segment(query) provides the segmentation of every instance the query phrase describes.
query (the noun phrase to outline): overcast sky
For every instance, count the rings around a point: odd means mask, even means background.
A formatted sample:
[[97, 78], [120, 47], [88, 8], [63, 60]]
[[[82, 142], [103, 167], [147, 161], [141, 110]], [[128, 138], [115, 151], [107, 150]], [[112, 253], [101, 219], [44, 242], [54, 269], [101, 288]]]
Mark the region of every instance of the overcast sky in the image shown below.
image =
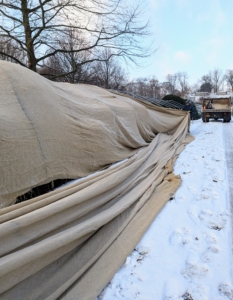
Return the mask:
[[172, 74], [179, 71], [187, 72], [189, 76], [189, 83], [194, 84], [203, 75], [216, 68], [220, 68], [225, 72], [226, 69], [233, 69], [233, 0], [146, 0], [148, 7], [145, 16], [150, 18], [152, 23], [151, 31], [153, 32], [151, 39], [154, 39], [155, 45], [158, 49], [154, 55], [146, 61], [148, 66], [138, 69], [130, 70], [130, 77], [133, 78], [154, 75], [161, 81], [165, 81], [165, 77], [168, 73]]

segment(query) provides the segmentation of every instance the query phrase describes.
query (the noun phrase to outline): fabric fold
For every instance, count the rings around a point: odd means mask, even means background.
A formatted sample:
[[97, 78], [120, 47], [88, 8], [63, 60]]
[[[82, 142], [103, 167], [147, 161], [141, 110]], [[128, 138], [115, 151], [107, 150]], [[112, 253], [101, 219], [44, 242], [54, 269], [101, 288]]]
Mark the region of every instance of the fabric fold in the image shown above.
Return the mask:
[[[0, 61], [0, 84], [4, 81], [3, 93], [0, 97], [0, 105], [4, 110], [0, 110], [1, 140], [0, 148], [1, 160], [0, 181], [1, 205], [5, 207], [0, 210], [0, 299], [94, 299], [108, 282], [138, 242], [147, 228], [181, 183], [180, 177], [172, 173], [174, 163], [177, 156], [191, 139], [189, 135], [189, 115], [182, 111], [161, 108], [145, 102], [109, 92], [101, 88], [85, 85], [73, 85], [51, 82], [35, 73], [14, 64]], [[18, 196], [36, 186], [61, 178], [81, 178], [59, 189], [33, 199], [10, 206]]]

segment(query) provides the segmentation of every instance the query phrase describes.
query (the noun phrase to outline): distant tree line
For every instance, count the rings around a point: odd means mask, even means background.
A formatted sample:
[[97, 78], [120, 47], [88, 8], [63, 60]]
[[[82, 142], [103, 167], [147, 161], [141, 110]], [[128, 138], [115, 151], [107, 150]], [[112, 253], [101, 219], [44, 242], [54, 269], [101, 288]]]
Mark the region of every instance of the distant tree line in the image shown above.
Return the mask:
[[150, 98], [155, 98], [162, 99], [166, 94], [171, 94], [183, 97], [189, 92], [188, 76], [186, 72], [180, 72], [173, 74], [168, 74], [165, 78], [165, 82], [159, 82], [155, 76], [151, 77], [138, 78], [127, 83], [125, 89], [129, 92]]
[[172, 74], [168, 74], [163, 82], [159, 82], [155, 76], [151, 77], [138, 78], [133, 80], [126, 83], [124, 88], [129, 92], [140, 95], [145, 97], [163, 99], [167, 95], [175, 95], [185, 99], [188, 95], [197, 92], [213, 92], [215, 93], [221, 90], [228, 90], [233, 91], [233, 70], [226, 70], [225, 73], [221, 70], [216, 68], [200, 78], [197, 83], [191, 86], [188, 80], [189, 78], [187, 72], [179, 72]]
[[233, 70], [227, 70], [224, 74], [222, 70], [216, 68], [212, 71], [209, 71], [209, 73], [205, 75], [202, 76], [200, 80], [201, 85], [200, 86], [199, 91], [204, 92], [209, 92], [214, 91], [212, 92], [217, 92], [220, 90], [224, 89], [224, 85], [226, 85], [229, 90], [233, 91]]

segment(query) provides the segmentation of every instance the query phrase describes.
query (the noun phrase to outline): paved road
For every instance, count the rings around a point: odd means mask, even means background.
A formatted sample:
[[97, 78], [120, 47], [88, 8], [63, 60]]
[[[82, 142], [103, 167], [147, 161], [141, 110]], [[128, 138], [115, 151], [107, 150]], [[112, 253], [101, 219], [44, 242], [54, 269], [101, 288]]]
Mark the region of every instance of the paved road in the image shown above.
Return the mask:
[[[224, 123], [223, 131], [223, 135], [225, 147], [226, 159], [228, 176], [229, 188], [229, 193], [231, 210], [232, 218], [232, 234], [233, 232], [233, 120], [229, 123]], [[233, 247], [232, 250], [233, 252]]]

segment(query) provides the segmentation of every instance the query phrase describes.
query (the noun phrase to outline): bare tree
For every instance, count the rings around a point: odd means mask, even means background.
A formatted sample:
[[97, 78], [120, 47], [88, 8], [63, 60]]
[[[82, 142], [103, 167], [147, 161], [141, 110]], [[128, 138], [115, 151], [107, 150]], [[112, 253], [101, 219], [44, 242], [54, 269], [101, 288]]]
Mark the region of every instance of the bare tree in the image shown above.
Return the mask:
[[161, 97], [162, 99], [165, 95], [170, 94], [171, 94], [171, 87], [169, 82], [162, 82], [160, 85], [160, 91]]
[[225, 80], [228, 86], [230, 86], [232, 91], [233, 91], [233, 70], [227, 70], [224, 76], [224, 80]]
[[191, 93], [194, 93], [199, 91], [200, 87], [200, 86], [199, 82], [194, 83], [191, 87]]
[[177, 73], [173, 74], [168, 74], [166, 77], [167, 82], [163, 83], [167, 86], [168, 93], [171, 94], [175, 94], [175, 93], [177, 89], [178, 78]]
[[[114, 49], [114, 55], [120, 56], [131, 62], [137, 63], [136, 58], [141, 57], [146, 57], [151, 54], [151, 48], [146, 48], [140, 44], [140, 38], [144, 37], [148, 35], [148, 23], [144, 23], [140, 22], [140, 18], [143, 12], [140, 6], [131, 6], [122, 0], [58, 0], [0, 0], [0, 37], [14, 42], [16, 47], [21, 51], [27, 55], [26, 60], [6, 51], [1, 49], [0, 54], [36, 72], [38, 66], [45, 67], [47, 59], [59, 53], [77, 53], [99, 49], [109, 48]], [[60, 41], [67, 39], [67, 30], [78, 30], [84, 35], [89, 42], [81, 47], [76, 47], [77, 43], [73, 49], [67, 48], [60, 45]], [[92, 57], [81, 64], [92, 62], [100, 58]]]
[[187, 94], [189, 90], [188, 79], [188, 74], [185, 72], [179, 72], [177, 73], [177, 77], [180, 87], [181, 98], [182, 97], [183, 97]]
[[127, 82], [125, 89], [126, 91], [132, 94], [136, 94], [136, 84], [134, 80], [130, 80], [132, 81]]
[[161, 97], [161, 86], [158, 80], [155, 76], [154, 76], [149, 79], [149, 97], [152, 98], [157, 98], [157, 99]]
[[88, 82], [94, 84], [104, 87], [108, 89], [110, 88], [113, 89], [118, 89], [126, 83], [126, 77], [125, 73], [116, 57], [112, 56], [112, 51], [109, 49], [104, 49], [100, 55], [101, 61], [96, 61], [92, 67], [92, 75], [89, 80]]
[[[2, 60], [11, 61], [9, 62], [14, 62], [14, 59], [10, 58], [13, 56], [17, 58], [16, 59], [20, 60], [25, 61], [25, 53], [24, 53], [18, 49], [15, 42], [4, 38], [3, 37], [0, 41], [0, 58]], [[1, 55], [2, 52], [10, 54], [8, 55], [10, 56], [6, 56], [2, 54]]]
[[211, 82], [215, 92], [218, 92], [222, 83], [223, 83], [223, 79], [222, 72], [220, 69], [215, 68], [214, 70], [209, 72], [209, 75], [211, 79]]
[[136, 94], [143, 96], [146, 96], [147, 84], [148, 79], [146, 78], [137, 78], [136, 81]]
[[57, 48], [63, 49], [66, 52], [58, 52], [54, 55], [47, 58], [43, 67], [37, 71], [48, 78], [52, 78], [57, 81], [64, 81], [72, 83], [79, 82], [85, 80], [88, 69], [89, 71], [90, 63], [87, 65], [86, 61], [91, 59], [92, 55], [90, 51], [86, 51], [76, 52], [72, 50], [76, 49], [80, 49], [84, 47], [87, 47], [89, 43], [83, 35], [79, 30], [71, 29], [66, 29], [62, 40], [60, 39], [57, 40]]
[[149, 77], [139, 78], [135, 79], [127, 83], [126, 87], [126, 91], [136, 95], [139, 95], [148, 98], [160, 98], [161, 96], [161, 85], [155, 76], [151, 76], [153, 77]]

